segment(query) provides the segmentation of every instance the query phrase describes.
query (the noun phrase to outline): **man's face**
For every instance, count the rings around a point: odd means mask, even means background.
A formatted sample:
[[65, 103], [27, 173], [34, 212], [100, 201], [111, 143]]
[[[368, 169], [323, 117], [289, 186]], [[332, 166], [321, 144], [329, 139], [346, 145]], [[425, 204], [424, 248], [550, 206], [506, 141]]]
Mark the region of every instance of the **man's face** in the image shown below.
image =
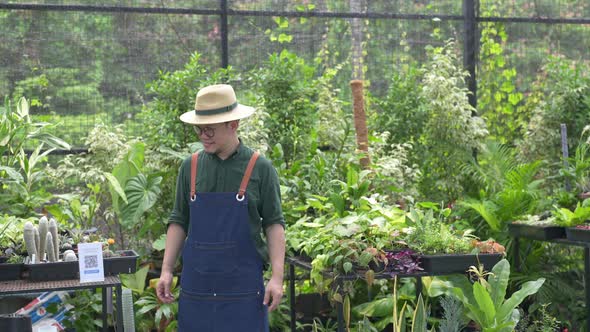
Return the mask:
[[233, 122], [228, 122], [216, 124], [202, 125], [195, 125], [194, 128], [203, 146], [206, 153], [218, 154], [228, 148], [232, 141], [233, 135], [235, 131], [234, 125]]

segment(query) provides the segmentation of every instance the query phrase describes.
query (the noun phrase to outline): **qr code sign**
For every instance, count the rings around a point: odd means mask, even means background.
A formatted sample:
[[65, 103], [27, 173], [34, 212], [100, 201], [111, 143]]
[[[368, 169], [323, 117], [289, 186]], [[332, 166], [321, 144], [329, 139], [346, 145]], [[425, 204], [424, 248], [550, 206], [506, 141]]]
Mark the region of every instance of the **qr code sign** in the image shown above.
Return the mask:
[[97, 268], [98, 266], [98, 257], [99, 256], [95, 255], [84, 256], [84, 265], [86, 269], [93, 268]]

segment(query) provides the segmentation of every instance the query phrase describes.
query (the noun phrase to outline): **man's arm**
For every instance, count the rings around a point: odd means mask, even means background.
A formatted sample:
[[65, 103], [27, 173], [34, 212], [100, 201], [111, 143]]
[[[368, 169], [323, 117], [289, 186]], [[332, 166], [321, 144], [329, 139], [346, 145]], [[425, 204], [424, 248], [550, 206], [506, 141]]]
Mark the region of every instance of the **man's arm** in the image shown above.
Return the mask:
[[[264, 304], [269, 306], [269, 311], [276, 309], [280, 303], [283, 293], [284, 262], [285, 256], [285, 234], [284, 227], [280, 224], [274, 224], [266, 227], [266, 234], [269, 254], [272, 271], [272, 275], [266, 287], [264, 300]], [[272, 297], [272, 301], [269, 305], [269, 301]]]
[[171, 293], [170, 288], [172, 283], [174, 267], [180, 251], [184, 244], [186, 236], [186, 234], [182, 226], [178, 224], [173, 223], [168, 226], [164, 256], [160, 279], [157, 286], [157, 294], [161, 301], [165, 303], [171, 303], [174, 299]]

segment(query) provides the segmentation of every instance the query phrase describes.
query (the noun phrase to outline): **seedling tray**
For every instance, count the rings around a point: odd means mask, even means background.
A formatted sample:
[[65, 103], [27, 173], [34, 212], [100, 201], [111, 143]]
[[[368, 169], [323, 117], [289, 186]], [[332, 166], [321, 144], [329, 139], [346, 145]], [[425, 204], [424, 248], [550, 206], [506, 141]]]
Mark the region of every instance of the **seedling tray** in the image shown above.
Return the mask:
[[438, 255], [419, 255], [422, 267], [426, 273], [433, 274], [441, 274], [464, 273], [468, 270], [470, 266], [478, 266], [478, 262], [484, 265], [484, 269], [491, 270], [493, 266], [501, 260], [503, 255], [499, 254], [442, 254]]
[[590, 242], [590, 230], [586, 229], [579, 228], [573, 227], [567, 227], [566, 230], [567, 239], [572, 241], [585, 242]]
[[118, 257], [113, 257], [105, 258], [103, 262], [105, 273], [105, 275], [130, 274], [130, 273], [136, 273], [138, 255], [135, 251], [131, 250], [125, 250], [123, 251], [117, 251]]
[[[70, 262], [63, 262], [28, 264], [25, 265], [27, 279], [33, 281], [49, 281], [75, 279], [79, 279], [79, 265], [78, 261], [72, 261]], [[117, 257], [103, 258], [103, 264], [105, 276], [121, 274], [122, 273], [132, 273], [136, 272], [136, 267], [138, 255], [135, 251], [131, 250], [116, 251]]]
[[21, 277], [24, 267], [24, 264], [18, 264], [2, 263], [4, 264], [0, 264], [0, 281], [14, 280], [18, 280], [22, 278]]
[[540, 226], [512, 223], [508, 225], [510, 234], [514, 237], [520, 237], [544, 241], [559, 238], [565, 238], [566, 234], [565, 232], [565, 228], [560, 226]]

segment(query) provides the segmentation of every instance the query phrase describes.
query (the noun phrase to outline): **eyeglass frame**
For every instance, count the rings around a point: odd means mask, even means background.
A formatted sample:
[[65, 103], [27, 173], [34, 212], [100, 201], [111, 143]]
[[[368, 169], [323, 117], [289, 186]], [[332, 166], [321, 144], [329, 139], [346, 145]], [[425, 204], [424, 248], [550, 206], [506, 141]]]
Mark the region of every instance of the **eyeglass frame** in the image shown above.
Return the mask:
[[198, 136], [200, 138], [203, 133], [207, 138], [213, 138], [215, 135], [215, 130], [219, 128], [220, 127], [214, 128], [215, 127], [206, 126], [203, 128], [197, 125], [193, 125], [193, 129]]

